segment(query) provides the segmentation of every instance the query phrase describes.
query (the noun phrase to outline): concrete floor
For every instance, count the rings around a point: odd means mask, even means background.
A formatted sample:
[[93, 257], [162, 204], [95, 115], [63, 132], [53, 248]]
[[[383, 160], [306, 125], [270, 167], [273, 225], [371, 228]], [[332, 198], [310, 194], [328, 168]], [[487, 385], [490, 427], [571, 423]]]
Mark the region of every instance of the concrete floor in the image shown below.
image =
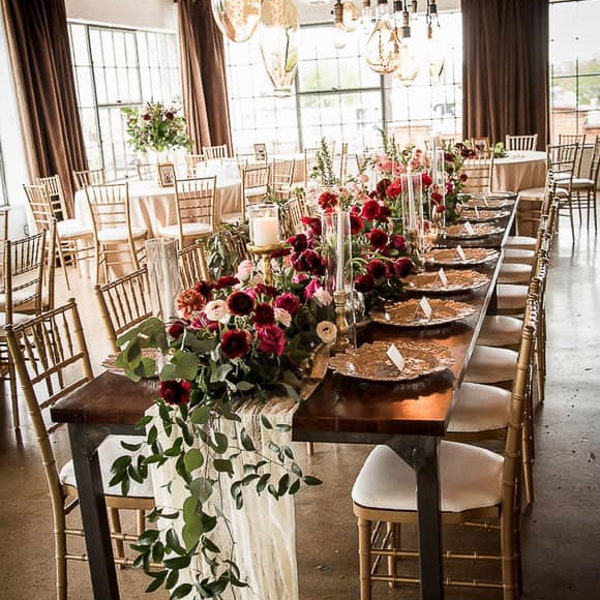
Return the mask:
[[[531, 511], [523, 517], [524, 598], [528, 600], [590, 600], [600, 597], [600, 422], [596, 394], [600, 387], [600, 267], [597, 263], [597, 238], [582, 229], [572, 249], [568, 224], [564, 223], [555, 249], [548, 290], [548, 362], [547, 403], [536, 414], [537, 451], [535, 469], [537, 500]], [[0, 580], [0, 600], [35, 599], [54, 600], [53, 548], [50, 504], [35, 441], [25, 415], [20, 438], [16, 439], [6, 398], [0, 404], [0, 554], [3, 568]], [[356, 446], [332, 446], [317, 444], [313, 457], [305, 457], [303, 444], [296, 449], [307, 470], [323, 478], [325, 485], [303, 491], [297, 498], [297, 541], [301, 600], [358, 598], [356, 525], [349, 498], [350, 488], [369, 448]], [[88, 281], [79, 283], [70, 293], [78, 298], [96, 366], [107, 352]], [[148, 582], [144, 574], [126, 569], [119, 574], [123, 599], [166, 598], [164, 592], [149, 596], [143, 592]], [[87, 600], [92, 598], [86, 563], [69, 563], [69, 600]], [[418, 599], [418, 588], [403, 586], [393, 590], [380, 583], [375, 589], [375, 598]], [[448, 591], [448, 599], [481, 598], [500, 599], [499, 591], [463, 590]]]

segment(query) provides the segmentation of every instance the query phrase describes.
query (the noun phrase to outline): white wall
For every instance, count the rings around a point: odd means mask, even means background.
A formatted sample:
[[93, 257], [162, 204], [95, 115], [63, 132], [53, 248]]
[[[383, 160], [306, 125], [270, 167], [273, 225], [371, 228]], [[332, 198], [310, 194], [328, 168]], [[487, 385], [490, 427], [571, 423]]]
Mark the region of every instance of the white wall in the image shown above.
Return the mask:
[[177, 30], [177, 7], [172, 0], [65, 0], [67, 18], [128, 27]]

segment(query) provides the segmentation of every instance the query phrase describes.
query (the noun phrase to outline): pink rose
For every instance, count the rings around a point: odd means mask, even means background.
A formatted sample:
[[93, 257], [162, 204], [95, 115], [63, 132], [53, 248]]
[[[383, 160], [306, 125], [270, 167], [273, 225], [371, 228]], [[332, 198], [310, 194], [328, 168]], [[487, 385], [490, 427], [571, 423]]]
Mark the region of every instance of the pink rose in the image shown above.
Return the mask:
[[285, 336], [281, 328], [276, 325], [269, 325], [259, 329], [257, 332], [257, 337], [259, 341], [258, 350], [265, 352], [275, 354], [280, 357], [283, 353], [285, 348]]

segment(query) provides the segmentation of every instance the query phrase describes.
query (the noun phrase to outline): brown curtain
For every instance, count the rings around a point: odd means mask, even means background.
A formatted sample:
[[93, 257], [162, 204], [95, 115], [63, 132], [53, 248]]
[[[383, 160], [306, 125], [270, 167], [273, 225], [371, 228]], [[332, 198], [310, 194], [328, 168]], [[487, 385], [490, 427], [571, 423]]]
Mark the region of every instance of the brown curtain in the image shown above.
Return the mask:
[[472, 137], [489, 137], [490, 142], [504, 141], [506, 134], [521, 135], [538, 133], [538, 147], [544, 149], [548, 139], [549, 121], [548, 51], [548, 0], [462, 0], [463, 39], [463, 135], [465, 139]]
[[225, 67], [225, 58], [223, 37], [212, 16], [210, 2], [193, 0], [178, 0], [178, 11], [181, 68], [183, 91], [183, 105], [188, 127], [189, 134], [194, 144], [196, 152], [200, 152], [203, 146], [227, 144], [231, 153], [232, 149]]
[[23, 126], [29, 170], [32, 177], [44, 177], [57, 174], [61, 177], [69, 212], [73, 211], [72, 171], [88, 168], [77, 104], [64, 0], [1, 0], [8, 44]]

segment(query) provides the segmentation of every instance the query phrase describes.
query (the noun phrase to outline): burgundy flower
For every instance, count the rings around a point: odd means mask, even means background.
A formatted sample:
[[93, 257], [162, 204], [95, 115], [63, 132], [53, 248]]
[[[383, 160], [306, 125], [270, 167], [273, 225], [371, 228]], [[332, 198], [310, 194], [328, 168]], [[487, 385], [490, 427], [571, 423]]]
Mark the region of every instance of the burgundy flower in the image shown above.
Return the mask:
[[145, 121], [147, 121], [151, 120], [151, 115], [149, 113], [145, 113], [142, 117]]
[[165, 118], [168, 120], [173, 120], [174, 118], [174, 113], [171, 111], [166, 111], [165, 114]]
[[390, 207], [386, 205], [383, 205], [380, 207], [380, 211], [378, 216], [378, 220], [382, 222], [387, 222], [388, 219], [391, 215], [391, 211]]
[[373, 277], [369, 274], [364, 274], [366, 275], [361, 275], [356, 278], [355, 283], [355, 289], [360, 292], [367, 293], [373, 289], [375, 283]]
[[275, 300], [274, 305], [277, 308], [283, 309], [290, 313], [292, 316], [296, 314], [300, 308], [300, 303], [298, 299], [294, 294], [290, 292], [286, 292], [280, 296]]
[[325, 213], [331, 213], [337, 207], [338, 203], [338, 198], [333, 192], [325, 191], [319, 196], [318, 201], [319, 206], [323, 209]]
[[260, 342], [258, 346], [259, 351], [276, 354], [277, 356], [281, 356], [285, 348], [285, 336], [283, 331], [276, 325], [268, 325], [263, 327], [257, 331], [257, 337]]
[[300, 253], [308, 248], [308, 241], [307, 237], [304, 233], [300, 233], [289, 238], [288, 242], [296, 253]]
[[322, 227], [321, 220], [316, 217], [302, 217], [301, 222], [311, 231], [314, 236], [320, 236], [322, 232]]
[[265, 296], [273, 298], [279, 295], [279, 291], [276, 287], [268, 285], [262, 283], [258, 283], [254, 289], [256, 294]]
[[285, 247], [278, 250], [272, 251], [269, 258], [274, 259], [289, 256], [291, 253], [291, 248], [287, 247]]
[[221, 350], [228, 358], [233, 359], [243, 356], [249, 351], [249, 333], [246, 331], [235, 329], [231, 330], [227, 330], [223, 335], [221, 339]]
[[176, 321], [171, 324], [168, 330], [169, 335], [175, 339], [179, 338], [183, 333], [185, 329], [184, 323], [181, 321]]
[[432, 180], [431, 176], [427, 173], [423, 173], [422, 176], [422, 185], [423, 189], [426, 189], [430, 187], [432, 183]]
[[468, 175], [464, 172], [459, 175], [459, 180], [464, 183], [468, 180]]
[[325, 265], [321, 256], [313, 250], [308, 249], [304, 251], [299, 255], [292, 259], [294, 266], [296, 270], [309, 272], [310, 274], [318, 276], [324, 274], [325, 270]]
[[391, 180], [387, 178], [383, 178], [377, 183], [376, 188], [376, 193], [379, 198], [384, 198], [386, 194], [388, 186], [391, 184]]
[[396, 276], [400, 277], [400, 278], [408, 276], [411, 272], [413, 267], [413, 263], [411, 259], [407, 257], [401, 257], [396, 260], [394, 265]]
[[453, 162], [455, 157], [454, 158], [454, 154], [451, 152], [445, 152], [444, 155], [444, 160], [449, 162]]
[[388, 234], [384, 230], [380, 229], [373, 229], [368, 235], [371, 244], [374, 249], [383, 248], [387, 245], [388, 239]]
[[254, 310], [254, 314], [252, 318], [252, 322], [256, 324], [257, 327], [261, 327], [274, 324], [275, 322], [274, 313], [274, 309], [270, 304], [266, 303], [258, 303]]
[[361, 214], [363, 218], [367, 220], [372, 221], [378, 218], [380, 210], [380, 203], [376, 200], [372, 199], [365, 202], [363, 206]]
[[350, 214], [350, 223], [351, 235], [356, 235], [360, 233], [364, 228], [364, 222], [362, 218], [358, 215]]
[[441, 204], [436, 207], [436, 212], [441, 214], [442, 213], [446, 210], [446, 207], [442, 204]]
[[207, 300], [207, 301], [211, 299], [212, 293], [213, 288], [214, 290], [214, 285], [212, 282], [201, 280], [194, 285], [194, 290], [203, 295]]
[[406, 239], [404, 236], [397, 234], [393, 234], [390, 239], [390, 243], [392, 247], [400, 252], [404, 252], [406, 249]]
[[378, 279], [385, 276], [386, 271], [386, 267], [383, 261], [378, 259], [374, 259], [369, 262], [366, 267], [367, 273], [373, 277], [374, 279]]
[[239, 278], [232, 276], [229, 275], [218, 278], [214, 284], [214, 289], [219, 290], [228, 287], [232, 287], [240, 283]]
[[387, 195], [390, 199], [394, 199], [398, 197], [402, 192], [402, 184], [400, 179], [396, 179], [395, 181], [388, 186], [386, 191]]
[[166, 380], [159, 383], [159, 394], [162, 399], [169, 404], [176, 405], [187, 404], [189, 401], [189, 397], [191, 389], [191, 383], [187, 381]]
[[254, 307], [254, 300], [250, 295], [242, 291], [231, 293], [227, 300], [230, 311], [236, 315], [248, 315]]

